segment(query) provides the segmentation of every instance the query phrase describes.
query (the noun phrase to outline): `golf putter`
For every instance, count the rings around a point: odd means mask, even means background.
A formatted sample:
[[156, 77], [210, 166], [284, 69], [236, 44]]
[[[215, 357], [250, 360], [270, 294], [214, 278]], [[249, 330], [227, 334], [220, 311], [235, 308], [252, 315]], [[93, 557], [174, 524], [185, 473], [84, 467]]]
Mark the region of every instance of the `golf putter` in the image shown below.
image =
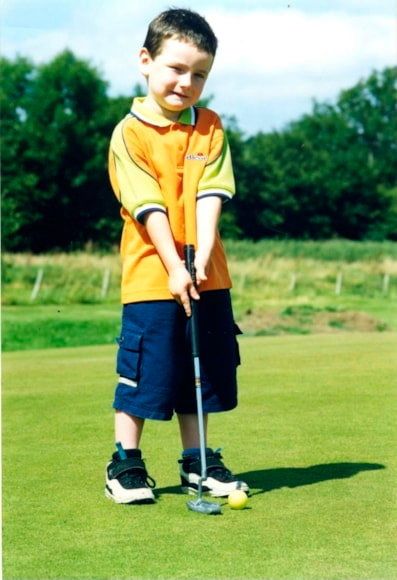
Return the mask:
[[[191, 313], [190, 328], [192, 355], [193, 360], [198, 421], [200, 450], [201, 469], [201, 473], [198, 484], [198, 488], [197, 499], [186, 502], [188, 509], [196, 512], [210, 515], [221, 514], [221, 507], [218, 503], [206, 501], [202, 497], [202, 491], [203, 481], [207, 478], [206, 449], [203, 411], [202, 402], [201, 379], [200, 369], [199, 346], [198, 313], [198, 304], [196, 300], [191, 299]], [[185, 245], [184, 250], [186, 267], [192, 279], [194, 284], [196, 284], [196, 275], [194, 263], [195, 253], [195, 249], [193, 245]]]

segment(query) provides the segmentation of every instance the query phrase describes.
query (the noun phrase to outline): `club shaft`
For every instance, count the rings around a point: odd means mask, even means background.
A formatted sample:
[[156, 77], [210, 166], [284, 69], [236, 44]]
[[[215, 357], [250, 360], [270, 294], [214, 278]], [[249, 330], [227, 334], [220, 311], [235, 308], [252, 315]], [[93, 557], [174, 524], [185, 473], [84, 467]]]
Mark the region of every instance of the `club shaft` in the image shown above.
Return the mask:
[[[191, 313], [190, 328], [192, 356], [193, 360], [195, 384], [197, 412], [200, 450], [201, 470], [201, 477], [199, 481], [199, 497], [201, 497], [202, 483], [206, 476], [207, 469], [206, 464], [206, 445], [205, 436], [204, 417], [202, 399], [200, 361], [198, 310], [199, 305], [197, 301], [191, 299]], [[196, 275], [194, 263], [195, 253], [195, 249], [193, 245], [186, 245], [184, 249], [186, 266], [190, 274], [194, 284], [196, 284]]]
[[[200, 362], [197, 356], [193, 358], [195, 377], [196, 396], [197, 412], [199, 435], [200, 450], [201, 468], [201, 480], [206, 479], [206, 473], [207, 469], [206, 464], [206, 446], [205, 437], [204, 416], [202, 402], [201, 380], [200, 375]], [[200, 487], [202, 482], [200, 481]]]

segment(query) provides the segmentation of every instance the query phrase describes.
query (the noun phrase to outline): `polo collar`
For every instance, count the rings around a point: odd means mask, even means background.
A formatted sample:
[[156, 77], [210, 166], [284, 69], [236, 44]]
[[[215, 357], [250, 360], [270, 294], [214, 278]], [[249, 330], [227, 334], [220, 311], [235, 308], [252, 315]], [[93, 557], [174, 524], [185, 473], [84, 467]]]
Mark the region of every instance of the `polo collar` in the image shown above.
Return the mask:
[[[172, 125], [174, 122], [153, 111], [144, 104], [145, 97], [135, 97], [132, 104], [131, 110], [131, 114], [143, 122], [160, 127], [164, 127]], [[194, 107], [190, 107], [182, 111], [177, 121], [178, 123], [188, 125], [195, 125], [196, 119], [196, 113]]]

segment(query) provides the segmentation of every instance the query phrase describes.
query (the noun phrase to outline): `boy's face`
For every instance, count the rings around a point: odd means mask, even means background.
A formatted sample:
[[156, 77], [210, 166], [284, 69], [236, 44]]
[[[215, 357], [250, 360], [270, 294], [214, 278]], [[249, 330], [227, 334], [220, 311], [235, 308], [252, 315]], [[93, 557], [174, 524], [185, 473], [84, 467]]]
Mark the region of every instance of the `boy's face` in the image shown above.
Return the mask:
[[160, 52], [152, 59], [146, 48], [142, 48], [140, 54], [140, 68], [148, 83], [148, 92], [145, 102], [157, 112], [174, 121], [178, 118], [181, 111], [196, 104], [200, 97], [213, 62], [214, 57], [208, 53], [200, 51], [195, 45], [173, 38], [164, 41]]

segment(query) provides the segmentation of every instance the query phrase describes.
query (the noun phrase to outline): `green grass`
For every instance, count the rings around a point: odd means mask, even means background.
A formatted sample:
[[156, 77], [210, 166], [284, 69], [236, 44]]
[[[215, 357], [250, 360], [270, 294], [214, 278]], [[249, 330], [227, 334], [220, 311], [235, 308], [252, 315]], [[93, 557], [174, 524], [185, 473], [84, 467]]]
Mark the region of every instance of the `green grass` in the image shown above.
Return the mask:
[[120, 331], [121, 306], [117, 304], [111, 305], [72, 304], [63, 306], [51, 305], [12, 306], [3, 308], [3, 320], [2, 347], [4, 351], [22, 350], [89, 345], [113, 344]]
[[397, 260], [397, 244], [391, 241], [377, 242], [366, 242], [335, 239], [322, 241], [285, 239], [285, 240], [270, 239], [254, 242], [247, 240], [226, 240], [225, 245], [229, 256], [234, 259], [241, 260], [252, 258], [261, 258], [267, 255], [271, 255], [275, 258], [313, 259], [319, 261], [343, 262], [350, 263], [361, 261], [382, 261], [386, 258]]
[[[306, 296], [310, 299], [321, 296], [327, 297], [334, 295], [337, 276], [343, 274], [342, 294], [366, 297], [382, 297], [385, 293], [383, 287], [385, 276], [389, 277], [387, 296], [392, 299], [397, 296], [396, 278], [397, 274], [397, 242], [354, 242], [335, 240], [319, 242], [286, 240], [282, 241], [267, 240], [255, 243], [246, 241], [228, 241], [225, 246], [234, 283], [235, 293], [239, 299], [254, 300], [258, 294], [266, 298], [275, 297]], [[15, 305], [31, 305], [32, 293], [39, 271], [43, 273], [40, 289], [33, 303], [54, 305], [118, 303], [120, 293], [120, 260], [117, 252], [107, 255], [77, 252], [68, 254], [33, 255], [29, 254], [5, 254], [2, 261], [3, 303], [8, 306]], [[291, 275], [296, 277], [295, 289], [291, 291]], [[109, 286], [101, 293], [108, 274]]]
[[[282, 333], [303, 334], [314, 332], [351, 330], [351, 311], [365, 313], [377, 319], [367, 324], [378, 330], [397, 330], [397, 310], [395, 306], [397, 295], [397, 244], [393, 242], [353, 242], [338, 240], [320, 242], [283, 240], [267, 240], [255, 243], [246, 241], [227, 241], [226, 246], [231, 274], [234, 283], [232, 292], [235, 315], [247, 334], [274, 335]], [[77, 252], [68, 254], [5, 254], [2, 261], [3, 301], [3, 347], [5, 351], [104, 344], [112, 344], [119, 331], [120, 307], [120, 260], [117, 252], [107, 255]], [[310, 307], [316, 313], [335, 311], [346, 315], [324, 323], [324, 316], [302, 321], [297, 317], [280, 320], [280, 316], [288, 308], [302, 309]], [[44, 272], [39, 294], [32, 301], [32, 292], [38, 272]], [[342, 273], [341, 294], [336, 294], [336, 282]], [[109, 276], [110, 286], [102, 288]], [[320, 329], [317, 318], [321, 318], [323, 325]], [[258, 321], [264, 325], [258, 328]]]
[[[76, 304], [101, 304], [105, 302], [118, 302], [120, 297], [120, 278], [121, 270], [119, 257], [117, 252], [107, 255], [78, 252], [66, 254], [67, 253], [37, 255], [29, 254], [5, 254], [2, 258], [3, 303], [9, 305], [30, 305], [32, 301], [32, 293], [38, 274], [42, 269], [43, 275], [39, 292], [34, 300], [35, 304], [61, 305]], [[109, 277], [109, 285], [106, 296], [102, 297], [102, 285], [107, 274]]]
[[[119, 304], [105, 304], [100, 305], [86, 304], [46, 305], [3, 306], [2, 329], [2, 351], [8, 351], [107, 344], [114, 344], [120, 329], [121, 308]], [[244, 324], [244, 315], [249, 308], [253, 309], [254, 317], [261, 313], [278, 312], [284, 320], [283, 328], [276, 326], [264, 327], [257, 331], [257, 335], [276, 335], [282, 332], [294, 334], [307, 334], [312, 332], [311, 328], [304, 323], [311, 318], [303, 315], [318, 312], [362, 312], [367, 313], [376, 319], [378, 329], [397, 330], [397, 310], [393, 299], [378, 297], [346, 296], [340, 297], [314, 297], [298, 296], [266, 298], [259, 295], [251, 298], [233, 292], [233, 301], [236, 318], [245, 333], [250, 334], [249, 325]], [[296, 313], [295, 319], [289, 324], [286, 312]], [[338, 329], [338, 323], [334, 323], [334, 329]], [[340, 331], [345, 328], [340, 324]]]
[[179, 493], [176, 459], [180, 451], [176, 423], [148, 422], [142, 445], [150, 472], [157, 481], [159, 502], [153, 506], [116, 506], [103, 497], [103, 469], [112, 449], [112, 414], [111, 407], [115, 347], [104, 346], [8, 353], [4, 354], [3, 423], [3, 552], [4, 576], [7, 580], [18, 579], [142, 578], [175, 579], [211, 578], [312, 579], [391, 579], [396, 577], [393, 486], [396, 479], [395, 436], [395, 395], [397, 383], [396, 333], [346, 334], [340, 335], [243, 338], [240, 343], [244, 363], [240, 370], [240, 405], [234, 412], [211, 417], [210, 444], [223, 447], [226, 460], [251, 486], [253, 494], [247, 510], [233, 511], [224, 506], [222, 516], [211, 517], [188, 512], [185, 497]]

